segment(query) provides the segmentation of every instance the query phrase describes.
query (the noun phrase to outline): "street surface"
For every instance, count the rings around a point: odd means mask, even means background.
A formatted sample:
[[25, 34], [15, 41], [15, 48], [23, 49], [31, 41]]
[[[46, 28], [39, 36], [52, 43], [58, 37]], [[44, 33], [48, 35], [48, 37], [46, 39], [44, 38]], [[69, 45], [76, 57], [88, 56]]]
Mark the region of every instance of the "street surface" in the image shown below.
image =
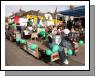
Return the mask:
[[[12, 42], [6, 39], [5, 40], [5, 62], [6, 66], [61, 66], [58, 62], [46, 63], [44, 61], [37, 59], [31, 55], [21, 49], [17, 46], [15, 42]], [[69, 62], [71, 62], [67, 65], [62, 65], [65, 66], [81, 66], [85, 64], [85, 46], [84, 45], [80, 47], [80, 50], [78, 54], [76, 55], [78, 56], [73, 56], [69, 58]]]

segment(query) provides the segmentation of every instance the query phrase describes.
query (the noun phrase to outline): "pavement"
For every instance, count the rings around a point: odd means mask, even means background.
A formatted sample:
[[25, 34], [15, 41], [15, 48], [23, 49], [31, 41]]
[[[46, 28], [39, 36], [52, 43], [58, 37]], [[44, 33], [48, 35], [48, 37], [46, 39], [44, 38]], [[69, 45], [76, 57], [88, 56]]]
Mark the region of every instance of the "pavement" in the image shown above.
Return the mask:
[[56, 62], [45, 63], [43, 60], [37, 59], [31, 55], [21, 49], [19, 49], [21, 48], [17, 46], [15, 42], [12, 42], [6, 39], [5, 40], [5, 65], [8, 66], [84, 66], [85, 64], [85, 46], [84, 45], [80, 47], [80, 50], [77, 54], [77, 56], [73, 56], [69, 58], [69, 62], [71, 62], [67, 65], [61, 65], [58, 61]]

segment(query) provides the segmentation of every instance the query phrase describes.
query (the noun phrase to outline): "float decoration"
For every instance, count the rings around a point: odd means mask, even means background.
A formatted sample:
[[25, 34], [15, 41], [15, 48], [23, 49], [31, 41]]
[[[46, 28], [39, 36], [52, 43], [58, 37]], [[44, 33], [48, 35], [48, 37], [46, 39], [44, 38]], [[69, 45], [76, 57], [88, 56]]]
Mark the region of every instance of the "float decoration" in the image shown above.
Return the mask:
[[52, 51], [50, 50], [46, 50], [46, 54], [49, 55], [53, 54], [52, 53]]

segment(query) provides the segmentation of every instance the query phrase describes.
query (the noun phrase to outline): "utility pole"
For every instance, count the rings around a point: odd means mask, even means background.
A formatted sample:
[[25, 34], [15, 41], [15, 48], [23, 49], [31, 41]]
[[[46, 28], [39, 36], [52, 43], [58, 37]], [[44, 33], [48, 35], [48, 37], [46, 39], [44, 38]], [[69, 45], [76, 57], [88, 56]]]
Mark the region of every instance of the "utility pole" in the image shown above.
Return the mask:
[[[71, 10], [75, 9], [74, 8], [74, 5], [70, 5], [69, 8]], [[70, 19], [70, 16], [69, 17]]]
[[56, 7], [55, 11], [54, 15], [55, 13], [56, 19], [55, 24], [57, 27], [57, 7]]

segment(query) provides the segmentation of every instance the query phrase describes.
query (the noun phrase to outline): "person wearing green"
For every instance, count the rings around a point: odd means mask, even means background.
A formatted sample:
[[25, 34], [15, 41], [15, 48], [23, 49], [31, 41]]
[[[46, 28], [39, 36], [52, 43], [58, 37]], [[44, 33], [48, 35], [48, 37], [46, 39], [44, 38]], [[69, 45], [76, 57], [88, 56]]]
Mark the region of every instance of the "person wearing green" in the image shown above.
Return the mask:
[[15, 23], [13, 22], [10, 26], [10, 27], [13, 31], [15, 28]]
[[27, 26], [32, 26], [33, 23], [31, 19], [28, 19]]
[[28, 19], [27, 26], [27, 27], [30, 32], [31, 35], [33, 28], [32, 27], [33, 23], [31, 19]]

